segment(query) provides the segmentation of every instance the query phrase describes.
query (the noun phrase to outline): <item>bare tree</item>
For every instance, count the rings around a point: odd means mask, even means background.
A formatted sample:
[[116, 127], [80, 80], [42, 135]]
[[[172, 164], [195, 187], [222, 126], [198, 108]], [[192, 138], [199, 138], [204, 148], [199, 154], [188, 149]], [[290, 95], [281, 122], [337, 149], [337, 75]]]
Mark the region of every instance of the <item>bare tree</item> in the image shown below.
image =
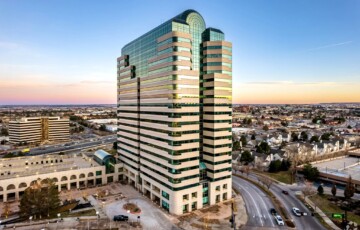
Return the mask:
[[263, 185], [267, 187], [268, 191], [273, 183], [273, 180], [269, 179], [271, 178], [265, 177], [260, 177], [259, 180]]
[[308, 182], [305, 185], [305, 186], [302, 191], [304, 195], [304, 198], [308, 196], [314, 195], [318, 192], [313, 188], [312, 183]]
[[248, 178], [250, 171], [250, 166], [248, 165], [244, 166], [242, 168], [243, 172], [247, 175]]
[[299, 149], [298, 145], [288, 145], [286, 148], [286, 150], [288, 157], [291, 161], [292, 162], [290, 170], [291, 170], [291, 183], [294, 183], [294, 175], [298, 174], [297, 173], [297, 167], [300, 160], [299, 153]]

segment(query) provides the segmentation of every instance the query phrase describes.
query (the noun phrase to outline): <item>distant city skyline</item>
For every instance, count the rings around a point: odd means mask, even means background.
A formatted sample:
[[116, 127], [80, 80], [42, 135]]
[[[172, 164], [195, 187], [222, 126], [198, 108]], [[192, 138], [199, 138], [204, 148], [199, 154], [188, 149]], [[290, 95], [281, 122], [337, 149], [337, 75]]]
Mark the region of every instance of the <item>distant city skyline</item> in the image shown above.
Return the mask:
[[138, 31], [146, 31], [163, 22], [180, 11], [193, 8], [207, 18], [208, 27], [221, 27], [226, 33], [226, 40], [233, 41], [233, 104], [296, 104], [338, 102], [360, 102], [360, 2], [355, 0], [343, 1], [328, 0], [283, 2], [279, 0], [269, 1], [264, 0], [248, 1], [224, 1], [223, 5], [215, 1], [205, 4], [201, 1], [134, 1], [130, 2], [112, 1], [103, 2], [91, 1], [16, 1], [0, 1], [0, 105], [17, 104], [116, 104], [116, 58], [121, 54], [121, 47], [141, 35]]

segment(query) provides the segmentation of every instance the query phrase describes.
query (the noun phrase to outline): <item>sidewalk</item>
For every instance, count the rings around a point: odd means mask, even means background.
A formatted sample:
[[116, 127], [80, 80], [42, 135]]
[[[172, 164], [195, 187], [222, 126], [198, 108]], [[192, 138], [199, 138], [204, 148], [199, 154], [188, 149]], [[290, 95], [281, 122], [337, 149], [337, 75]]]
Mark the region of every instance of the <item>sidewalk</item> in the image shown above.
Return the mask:
[[321, 218], [333, 229], [336, 230], [342, 230], [336, 226], [330, 219], [331, 218], [327, 217], [325, 213], [317, 207], [315, 205], [308, 197], [305, 197], [305, 201], [314, 209], [316, 213], [318, 213]]

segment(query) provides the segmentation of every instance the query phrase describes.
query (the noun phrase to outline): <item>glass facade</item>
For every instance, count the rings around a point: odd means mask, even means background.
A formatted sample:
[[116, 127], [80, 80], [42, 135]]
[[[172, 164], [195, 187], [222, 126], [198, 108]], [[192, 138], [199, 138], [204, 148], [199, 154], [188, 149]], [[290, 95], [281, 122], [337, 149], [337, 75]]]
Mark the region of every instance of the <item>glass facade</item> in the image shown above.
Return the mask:
[[[187, 10], [124, 46], [122, 50], [122, 55], [118, 60], [118, 146], [119, 160], [124, 163], [126, 170], [130, 171], [129, 179], [140, 189], [142, 181], [163, 186], [159, 192], [162, 207], [168, 210], [172, 207], [180, 207], [181, 211], [186, 212], [211, 203], [215, 199], [209, 198], [211, 183], [222, 178], [229, 178], [227, 173], [229, 160], [225, 160], [224, 156], [232, 157], [227, 149], [222, 152], [218, 152], [218, 148], [228, 148], [230, 144], [222, 142], [229, 140], [229, 135], [218, 136], [215, 132], [231, 132], [231, 119], [225, 119], [224, 116], [231, 116], [231, 96], [224, 92], [231, 89], [226, 85], [231, 84], [231, 43], [224, 42], [224, 35], [220, 30], [213, 28], [206, 28], [205, 22], [202, 16], [194, 10]], [[170, 197], [174, 198], [177, 191], [191, 194], [201, 188], [203, 193], [190, 202], [180, 206], [167, 203]], [[230, 75], [230, 77], [217, 77], [217, 73]], [[131, 179], [133, 173], [140, 180]], [[206, 43], [215, 41], [221, 42], [208, 45]], [[220, 82], [220, 85], [210, 85], [215, 82]], [[222, 157], [221, 161], [217, 161], [216, 157]], [[211, 95], [205, 91], [214, 91]], [[221, 173], [221, 178], [216, 176]]]

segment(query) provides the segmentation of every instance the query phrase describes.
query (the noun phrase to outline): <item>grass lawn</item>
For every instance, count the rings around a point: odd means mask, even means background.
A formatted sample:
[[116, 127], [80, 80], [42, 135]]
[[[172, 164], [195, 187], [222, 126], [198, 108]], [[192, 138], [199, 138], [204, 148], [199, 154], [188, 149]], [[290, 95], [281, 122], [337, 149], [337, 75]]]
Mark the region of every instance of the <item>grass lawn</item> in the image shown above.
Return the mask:
[[[327, 198], [329, 196], [325, 195], [322, 196], [317, 195], [309, 197], [309, 199], [312, 201], [328, 216], [331, 217], [331, 213], [344, 213], [344, 211], [340, 209], [337, 205], [331, 203]], [[355, 214], [351, 212], [348, 212], [348, 220], [351, 221], [355, 222], [358, 224], [360, 224], [360, 216]]]
[[64, 217], [73, 217], [88, 216], [96, 216], [96, 210], [94, 209], [89, 209], [91, 210], [87, 210], [74, 213], [70, 213], [66, 212], [67, 213], [61, 213], [61, 217], [63, 218]]
[[279, 171], [281, 172], [273, 173], [266, 172], [262, 172], [260, 173], [268, 176], [276, 180], [287, 184], [291, 184], [291, 175], [290, 171]]

